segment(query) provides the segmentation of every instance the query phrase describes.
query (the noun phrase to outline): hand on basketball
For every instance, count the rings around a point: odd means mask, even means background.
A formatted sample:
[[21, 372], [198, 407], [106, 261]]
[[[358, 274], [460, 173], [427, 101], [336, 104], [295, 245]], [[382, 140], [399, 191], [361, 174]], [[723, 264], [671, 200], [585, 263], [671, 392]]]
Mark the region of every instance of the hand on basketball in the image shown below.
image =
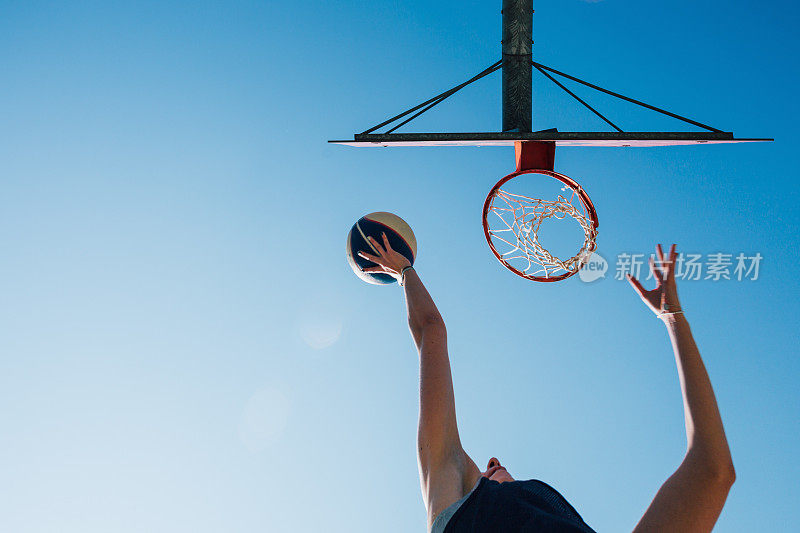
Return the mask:
[[382, 273], [390, 275], [399, 281], [401, 277], [401, 272], [403, 268], [411, 265], [410, 261], [403, 255], [394, 250], [390, 245], [385, 233], [382, 233], [382, 244], [371, 236], [367, 237], [370, 242], [379, 255], [374, 255], [361, 251], [357, 252], [359, 256], [379, 265], [374, 267], [367, 267], [361, 270], [365, 272], [376, 273]]
[[647, 306], [657, 314], [676, 312], [681, 310], [680, 303], [678, 297], [675, 279], [675, 266], [677, 255], [675, 243], [671, 247], [668, 260], [665, 260], [660, 243], [656, 248], [659, 265], [655, 264], [652, 256], [649, 260], [649, 265], [656, 282], [656, 287], [652, 290], [645, 290], [639, 281], [629, 273], [627, 276], [628, 280]]

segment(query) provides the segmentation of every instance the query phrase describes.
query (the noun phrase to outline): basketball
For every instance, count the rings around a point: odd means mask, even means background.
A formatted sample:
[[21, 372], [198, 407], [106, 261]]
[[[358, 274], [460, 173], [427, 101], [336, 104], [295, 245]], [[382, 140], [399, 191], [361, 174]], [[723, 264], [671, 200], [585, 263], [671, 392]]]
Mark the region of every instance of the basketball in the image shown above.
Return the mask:
[[347, 237], [346, 248], [346, 254], [348, 262], [356, 275], [363, 280], [371, 284], [382, 285], [394, 283], [396, 279], [387, 274], [361, 272], [362, 268], [374, 267], [376, 264], [359, 256], [358, 252], [362, 251], [375, 256], [379, 253], [366, 238], [371, 237], [383, 244], [382, 234], [385, 233], [390, 245], [394, 250], [408, 258], [413, 266], [416, 257], [417, 247], [416, 239], [410, 226], [401, 218], [393, 213], [385, 212], [375, 212], [362, 217], [353, 225]]

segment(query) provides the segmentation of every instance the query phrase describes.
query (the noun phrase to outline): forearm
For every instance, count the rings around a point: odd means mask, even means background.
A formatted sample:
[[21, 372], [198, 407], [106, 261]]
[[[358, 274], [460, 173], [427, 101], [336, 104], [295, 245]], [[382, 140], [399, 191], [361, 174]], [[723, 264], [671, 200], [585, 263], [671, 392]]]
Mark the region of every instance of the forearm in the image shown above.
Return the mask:
[[420, 411], [418, 431], [418, 452], [423, 479], [428, 479], [429, 471], [439, 469], [444, 463], [458, 456], [457, 451], [461, 450], [456, 421], [454, 393], [447, 344], [447, 335], [443, 320], [432, 299], [414, 269], [408, 269], [405, 275], [404, 284], [410, 330], [419, 351], [420, 363]]
[[414, 268], [406, 270], [404, 281], [405, 296], [407, 308], [409, 325], [418, 347], [420, 343], [419, 338], [423, 329], [428, 326], [434, 325], [437, 326], [443, 325], [443, 320], [433, 300], [417, 274]]
[[733, 469], [731, 456], [717, 404], [708, 374], [692, 335], [688, 321], [682, 313], [663, 318], [673, 346], [683, 397], [688, 451], [687, 455], [691, 454], [693, 459], [698, 461], [698, 465], [722, 474], [732, 474]]

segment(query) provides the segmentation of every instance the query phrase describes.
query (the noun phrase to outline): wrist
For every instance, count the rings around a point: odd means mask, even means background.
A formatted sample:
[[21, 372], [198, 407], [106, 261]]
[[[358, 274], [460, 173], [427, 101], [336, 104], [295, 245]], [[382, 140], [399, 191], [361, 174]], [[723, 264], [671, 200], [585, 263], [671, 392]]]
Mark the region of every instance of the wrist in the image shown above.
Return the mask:
[[405, 284], [406, 274], [410, 271], [414, 269], [413, 265], [409, 264], [405, 266], [400, 270], [400, 276], [398, 280], [400, 286], [404, 286]]
[[682, 315], [683, 311], [681, 306], [679, 302], [675, 301], [675, 303], [670, 303], [667, 301], [663, 301], [661, 304], [661, 309], [654, 309], [658, 318], [668, 317], [672, 317]]
[[685, 322], [686, 318], [682, 310], [678, 310], [676, 311], [668, 311], [660, 313], [657, 316], [664, 324], [668, 326], [680, 323], [681, 322]]

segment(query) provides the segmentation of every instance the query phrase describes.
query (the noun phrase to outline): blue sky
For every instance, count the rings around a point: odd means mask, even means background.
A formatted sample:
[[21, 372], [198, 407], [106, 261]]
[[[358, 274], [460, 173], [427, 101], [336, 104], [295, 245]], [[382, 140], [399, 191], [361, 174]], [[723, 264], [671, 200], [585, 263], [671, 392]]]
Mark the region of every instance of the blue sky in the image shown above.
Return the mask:
[[[425, 518], [416, 473], [417, 364], [398, 287], [371, 287], [355, 278], [344, 259], [344, 238], [355, 219], [371, 211], [393, 211], [411, 223], [419, 242], [418, 269], [447, 321], [462, 442], [479, 465], [496, 454], [518, 478], [539, 478], [559, 488], [598, 532], [630, 530], [682, 456], [685, 444], [680, 390], [666, 333], [624, 282], [609, 277], [587, 285], [576, 277], [558, 284], [533, 284], [508, 273], [491, 257], [480, 228], [480, 207], [491, 185], [514, 168], [510, 148], [364, 149], [330, 146], [325, 140], [350, 136], [473, 75], [499, 58], [500, 2], [332, 2], [0, 2], [0, 340], [0, 473], [0, 530], [18, 532], [165, 531], [424, 531]], [[535, 54], [537, 61], [743, 136], [776, 137], [772, 144], [628, 150], [563, 148], [556, 155], [556, 169], [580, 181], [600, 212], [599, 252], [612, 262], [619, 253], [650, 253], [655, 242], [676, 243], [684, 252], [763, 255], [758, 281], [684, 281], [678, 289], [715, 386], [738, 475], [717, 531], [790, 531], [798, 521], [798, 286], [793, 269], [799, 242], [795, 155], [798, 139], [796, 4], [698, 1], [536, 1]], [[500, 75], [494, 74], [448, 100], [404, 130], [491, 131], [500, 127]], [[601, 131], [605, 125], [541, 78], [535, 78], [534, 127]], [[682, 124], [580, 90], [581, 94], [629, 130], [682, 129]]]

